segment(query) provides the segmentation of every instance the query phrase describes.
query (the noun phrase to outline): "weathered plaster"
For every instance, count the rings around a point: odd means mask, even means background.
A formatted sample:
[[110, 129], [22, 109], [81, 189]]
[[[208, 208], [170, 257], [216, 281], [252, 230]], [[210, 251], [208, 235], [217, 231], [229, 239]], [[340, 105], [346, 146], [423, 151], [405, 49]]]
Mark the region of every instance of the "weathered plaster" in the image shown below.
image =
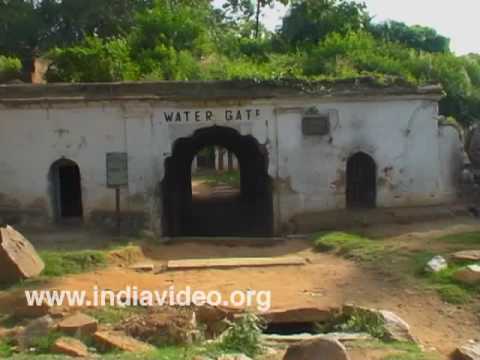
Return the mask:
[[[146, 221], [149, 227], [161, 234], [162, 203], [159, 185], [165, 175], [164, 162], [171, 155], [173, 143], [180, 138], [191, 136], [197, 129], [216, 125], [232, 127], [243, 135], [252, 135], [268, 152], [268, 172], [273, 181], [274, 220], [277, 231], [281, 231], [293, 216], [303, 213], [345, 208], [346, 163], [349, 156], [359, 151], [369, 154], [377, 163], [377, 207], [441, 204], [455, 200], [462, 145], [456, 130], [450, 127], [438, 127], [437, 114], [438, 95], [412, 92], [344, 95], [340, 96], [310, 95], [263, 95], [255, 98], [235, 92], [235, 98], [210, 98], [203, 93], [197, 101], [185, 95], [163, 99], [156, 96], [138, 96], [134, 99], [109, 98], [104, 94], [99, 98], [60, 97], [55, 91], [48, 101], [29, 95], [8, 96], [0, 99], [0, 208], [37, 209], [52, 220], [53, 212], [50, 196], [49, 169], [53, 162], [64, 157], [74, 161], [80, 166], [85, 219], [108, 217], [115, 210], [114, 191], [106, 187], [105, 153], [110, 152], [127, 152], [129, 163], [129, 185], [121, 191], [122, 210], [133, 215], [137, 222]], [[313, 106], [320, 112], [330, 114], [331, 130], [327, 136], [306, 136], [302, 134], [301, 121], [304, 111]], [[166, 121], [165, 113], [183, 113], [182, 121]], [[225, 120], [225, 109], [232, 109], [232, 121]], [[242, 120], [235, 120], [237, 111], [242, 114]], [[211, 120], [206, 119], [206, 111], [212, 113]], [[258, 109], [258, 114], [254, 111], [247, 116], [249, 109]]]

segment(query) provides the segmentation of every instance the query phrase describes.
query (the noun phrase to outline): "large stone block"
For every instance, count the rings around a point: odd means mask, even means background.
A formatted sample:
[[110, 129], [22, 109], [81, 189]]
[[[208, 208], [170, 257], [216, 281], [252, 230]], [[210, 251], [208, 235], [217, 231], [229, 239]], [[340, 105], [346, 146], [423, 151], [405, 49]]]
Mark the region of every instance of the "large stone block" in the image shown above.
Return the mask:
[[0, 267], [3, 269], [0, 272], [0, 283], [12, 283], [17, 281], [34, 277], [40, 274], [44, 268], [44, 264], [32, 245], [25, 237], [13, 228], [9, 226], [4, 228], [0, 228]]

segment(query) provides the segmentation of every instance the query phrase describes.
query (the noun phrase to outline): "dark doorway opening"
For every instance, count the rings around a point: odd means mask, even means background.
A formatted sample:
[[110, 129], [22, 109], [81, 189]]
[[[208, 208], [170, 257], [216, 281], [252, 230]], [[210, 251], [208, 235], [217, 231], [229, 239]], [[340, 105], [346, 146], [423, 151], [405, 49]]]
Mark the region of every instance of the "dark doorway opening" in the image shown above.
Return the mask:
[[368, 155], [360, 151], [349, 158], [347, 164], [347, 208], [374, 208], [376, 205], [376, 165], [374, 160]]
[[79, 166], [74, 162], [67, 159], [61, 159], [54, 163], [51, 168], [50, 174], [53, 187], [53, 198], [56, 220], [82, 218], [83, 214], [83, 210], [81, 184], [81, 176]]
[[[234, 129], [224, 127], [214, 126], [198, 130], [190, 137], [177, 140], [174, 145], [172, 154], [165, 162], [165, 176], [161, 185], [163, 200], [163, 224], [165, 236], [271, 236], [273, 232], [273, 210], [271, 180], [268, 175], [268, 156], [263, 147], [251, 136], [242, 136]], [[229, 192], [206, 198], [197, 197], [192, 194], [192, 161], [201, 150], [213, 146], [224, 148], [233, 154], [238, 160], [240, 175], [240, 187], [239, 192]]]

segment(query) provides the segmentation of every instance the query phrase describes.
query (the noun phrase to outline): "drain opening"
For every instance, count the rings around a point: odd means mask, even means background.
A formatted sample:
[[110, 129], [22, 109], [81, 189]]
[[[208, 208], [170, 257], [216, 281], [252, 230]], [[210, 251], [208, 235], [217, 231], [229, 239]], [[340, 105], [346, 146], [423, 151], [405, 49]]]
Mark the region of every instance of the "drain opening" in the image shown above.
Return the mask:
[[264, 331], [264, 334], [274, 335], [285, 335], [308, 334], [318, 334], [318, 325], [314, 322], [292, 322], [288, 323], [268, 323]]

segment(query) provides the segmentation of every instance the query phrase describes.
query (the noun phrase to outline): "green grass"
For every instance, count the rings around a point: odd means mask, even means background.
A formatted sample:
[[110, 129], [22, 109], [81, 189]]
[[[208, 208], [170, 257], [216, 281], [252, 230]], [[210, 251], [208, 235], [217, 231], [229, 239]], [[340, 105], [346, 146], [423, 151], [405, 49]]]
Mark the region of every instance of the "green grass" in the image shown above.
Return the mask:
[[381, 257], [385, 250], [384, 245], [379, 241], [370, 239], [359, 235], [342, 232], [324, 232], [314, 235], [314, 247], [319, 251], [333, 251], [343, 256], [364, 261], [372, 261]]
[[45, 268], [42, 275], [48, 277], [54, 277], [91, 271], [97, 269], [97, 268], [106, 266], [107, 262], [107, 257], [105, 252], [93, 250], [83, 250], [85, 251], [63, 252], [46, 251], [39, 253], [45, 264]]
[[232, 170], [230, 171], [218, 172], [214, 174], [203, 175], [193, 176], [193, 180], [203, 181], [209, 185], [212, 186], [227, 185], [236, 188], [240, 188], [240, 171], [236, 170]]
[[[425, 265], [436, 255], [449, 255], [425, 250], [412, 251], [403, 249], [398, 245], [393, 244], [385, 245], [379, 240], [373, 240], [363, 236], [342, 232], [323, 232], [315, 235], [313, 241], [315, 249], [322, 251], [331, 251], [348, 258], [358, 260], [384, 272], [395, 275], [399, 279], [403, 279], [410, 282], [415, 279], [420, 280], [422, 285], [426, 288], [436, 290], [444, 302], [455, 304], [464, 304], [470, 302], [474, 296], [480, 294], [480, 286], [471, 286], [460, 283], [454, 277], [454, 273], [471, 262], [462, 261], [454, 262], [450, 261], [449, 268], [438, 273], [431, 274], [425, 272]], [[453, 251], [466, 248], [478, 248], [480, 244], [480, 232], [451, 235], [442, 237], [435, 241], [447, 243], [454, 247]]]
[[453, 245], [468, 246], [479, 248], [480, 246], [480, 232], [470, 232], [466, 233], [456, 234], [444, 236], [436, 240], [436, 241], [448, 243]]
[[127, 307], [123, 308], [119, 307], [112, 307], [108, 306], [106, 307], [92, 308], [83, 310], [85, 313], [93, 317], [98, 320], [100, 324], [114, 325], [118, 324], [129, 317], [146, 311], [146, 309], [141, 307]]
[[354, 347], [370, 349], [390, 350], [392, 353], [382, 358], [382, 360], [438, 360], [439, 356], [435, 354], [429, 353], [424, 353], [417, 344], [410, 342], [400, 342], [390, 341], [386, 342], [378, 340], [374, 340], [370, 341], [362, 341], [354, 342]]
[[0, 340], [0, 358], [9, 358], [12, 354], [13, 352], [11, 346], [5, 342], [1, 339]]

